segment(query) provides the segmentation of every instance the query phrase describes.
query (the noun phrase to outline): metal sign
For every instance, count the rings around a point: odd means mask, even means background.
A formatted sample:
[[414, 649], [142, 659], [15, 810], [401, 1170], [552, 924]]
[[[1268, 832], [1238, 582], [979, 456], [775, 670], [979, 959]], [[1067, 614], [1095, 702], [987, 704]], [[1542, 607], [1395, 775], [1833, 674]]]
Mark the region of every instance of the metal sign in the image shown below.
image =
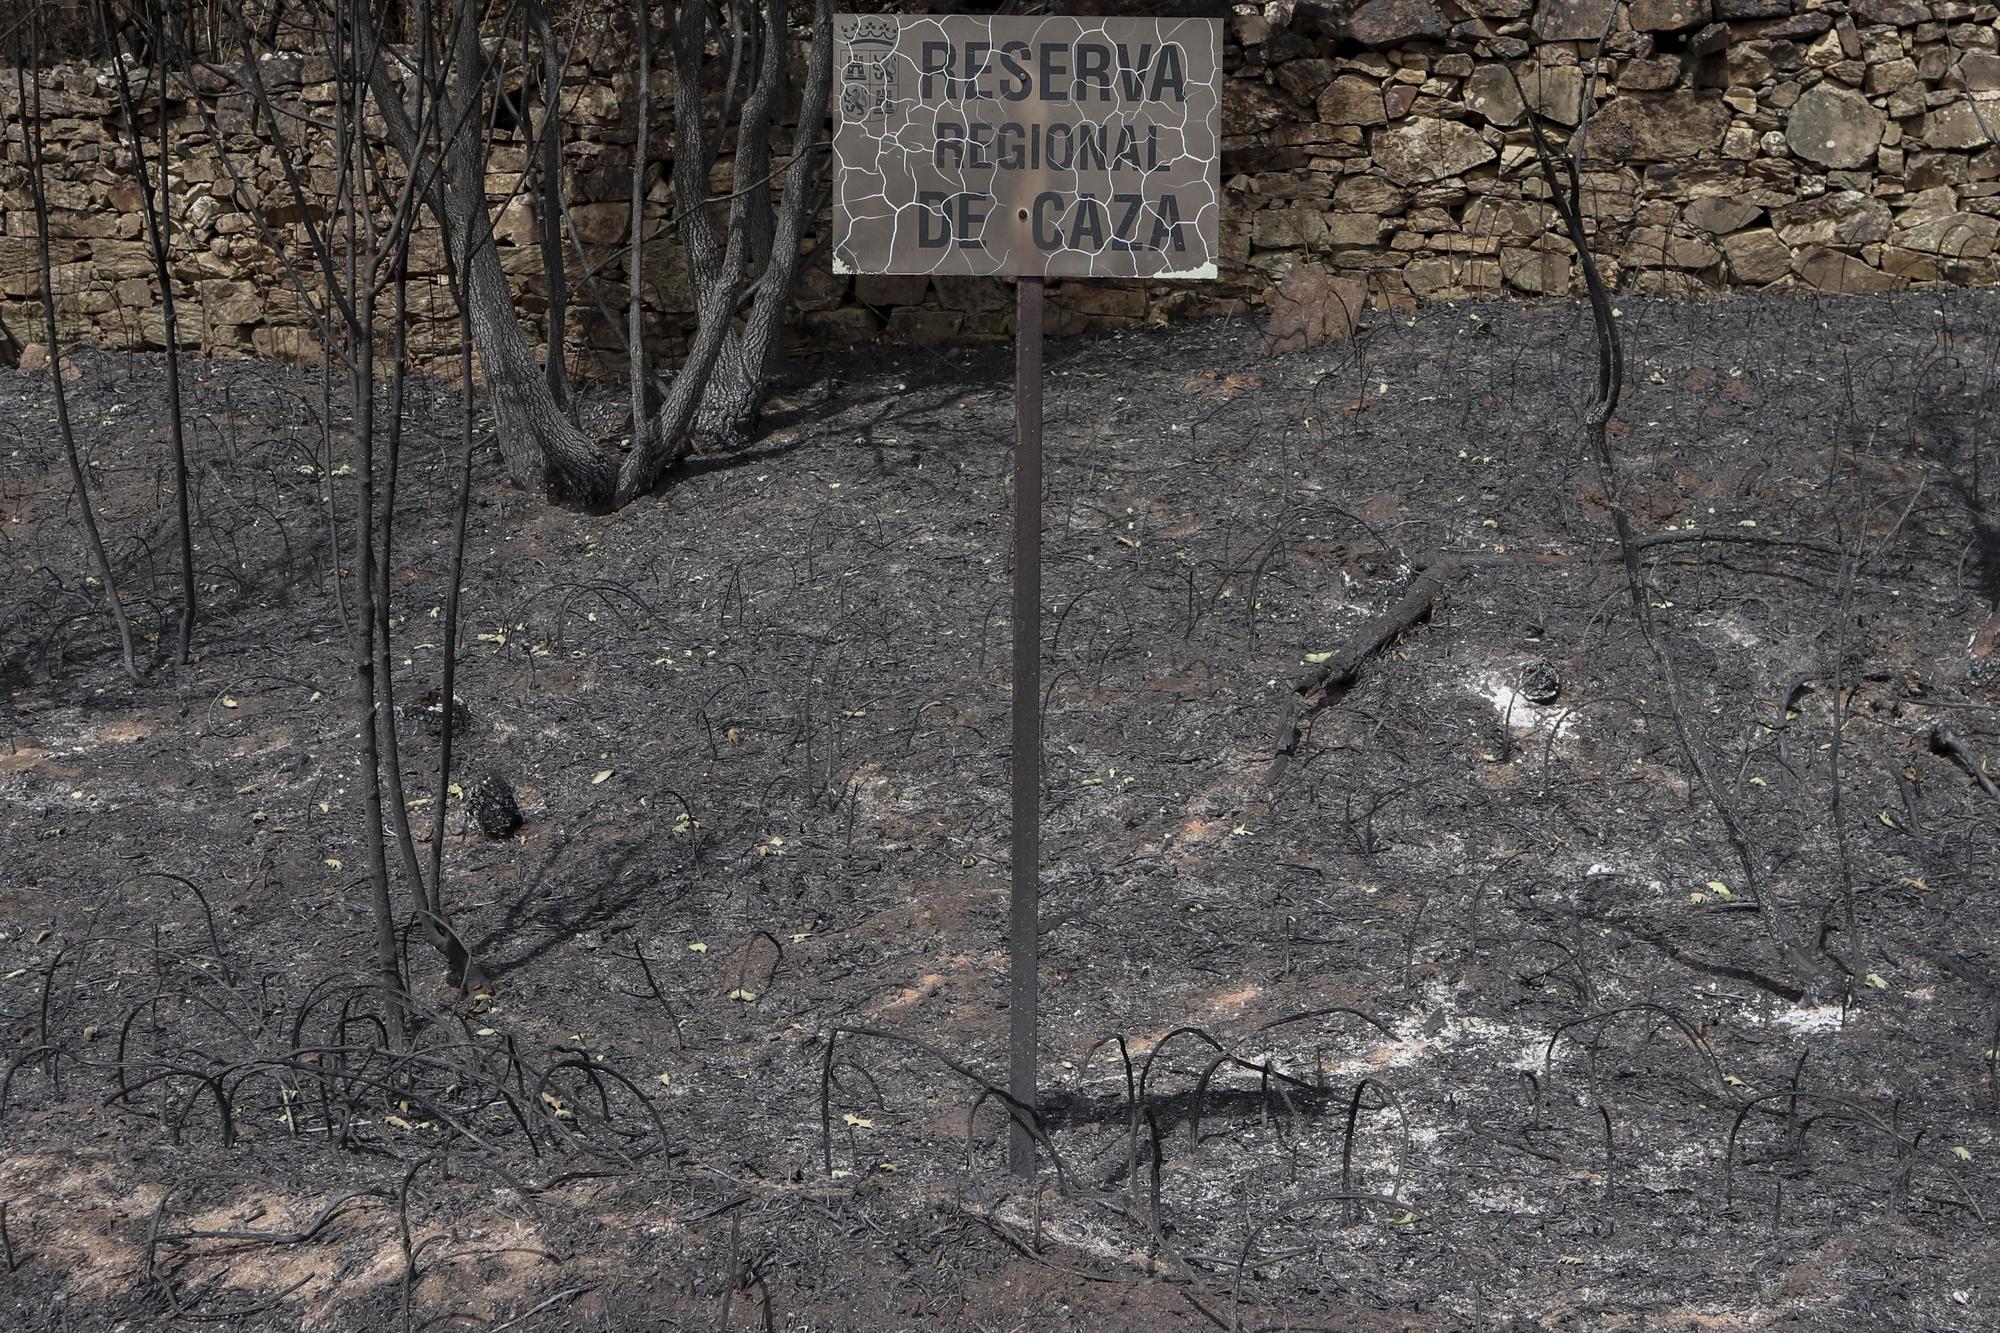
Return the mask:
[[1220, 32], [1217, 20], [843, 15], [835, 21], [839, 85], [834, 143], [834, 270], [841, 273], [1015, 276], [1017, 283], [1014, 522], [1009, 1038], [1010, 1168], [1024, 1178], [1035, 1171], [1037, 1134], [1039, 845], [1041, 787], [1040, 612], [1043, 288], [1046, 277], [1215, 278], [1219, 251]]
[[1216, 277], [1219, 252], [1220, 24], [1212, 19], [844, 15], [836, 20], [836, 124], [833, 141], [834, 269], [842, 273], [1194, 279]]

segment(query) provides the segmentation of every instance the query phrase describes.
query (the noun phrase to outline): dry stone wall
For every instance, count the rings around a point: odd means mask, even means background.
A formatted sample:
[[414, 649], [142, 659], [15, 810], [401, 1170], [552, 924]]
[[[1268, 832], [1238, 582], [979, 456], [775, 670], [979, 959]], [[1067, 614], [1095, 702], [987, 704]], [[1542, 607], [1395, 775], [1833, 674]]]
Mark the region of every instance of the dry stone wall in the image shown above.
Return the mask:
[[[1137, 324], [1261, 305], [1294, 266], [1315, 264], [1365, 280], [1375, 303], [1569, 291], [1581, 282], [1536, 170], [1529, 112], [1565, 148], [1589, 109], [1584, 185], [1593, 245], [1615, 289], [1686, 295], [1775, 286], [1851, 293], [2000, 279], [2000, 7], [1957, 0], [1379, 0], [1326, 5], [1282, 1], [1233, 11], [1226, 24], [1224, 275], [1209, 284], [1054, 284], [1051, 326], [1059, 331]], [[207, 353], [316, 358], [308, 305], [289, 285], [273, 251], [304, 256], [305, 230], [267, 132], [226, 79], [206, 74], [169, 90], [176, 284], [185, 343]], [[163, 325], [107, 70], [79, 64], [46, 72], [42, 116], [50, 160], [55, 289], [66, 338], [126, 349], [160, 346]], [[936, 341], [1007, 333], [1013, 302], [994, 279], [834, 276], [822, 252], [809, 263], [797, 298], [803, 339]], [[570, 71], [567, 165], [577, 239], [615, 303], [621, 290], [635, 93], [609, 40]], [[39, 282], [18, 110], [7, 100], [6, 160], [0, 163], [0, 312], [23, 341], [37, 341]], [[547, 310], [533, 212], [519, 190], [527, 146], [503, 133], [488, 184], [501, 209], [498, 241], [530, 322]], [[452, 356], [457, 332], [435, 235], [420, 232], [411, 254], [410, 335], [419, 359]], [[687, 282], [670, 233], [646, 242], [644, 272], [656, 343], [670, 356], [689, 325]], [[335, 95], [326, 61], [292, 56], [263, 61], [263, 78], [290, 107], [322, 111]], [[298, 135], [310, 212], [323, 212], [336, 175], [325, 142]], [[615, 341], [578, 294], [571, 356], [582, 367]], [[665, 227], [665, 186], [654, 188], [648, 234]]]

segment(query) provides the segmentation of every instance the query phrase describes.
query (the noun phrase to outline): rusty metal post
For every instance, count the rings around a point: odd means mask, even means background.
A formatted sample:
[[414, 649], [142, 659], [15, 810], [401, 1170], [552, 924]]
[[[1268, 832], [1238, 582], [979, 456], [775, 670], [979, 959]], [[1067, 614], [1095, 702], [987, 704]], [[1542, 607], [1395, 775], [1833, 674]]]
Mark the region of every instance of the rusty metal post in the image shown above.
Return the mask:
[[[1011, 794], [1012, 798], [1009, 1009], [1010, 1094], [1023, 1108], [1037, 1109], [1039, 836], [1041, 757], [1040, 655], [1041, 651], [1042, 345], [1044, 279], [1023, 275], [1017, 285], [1016, 410], [1017, 433], [1014, 466], [1014, 542]], [[1032, 1177], [1036, 1166], [1035, 1139], [1026, 1127], [1015, 1120], [1010, 1130], [1010, 1167], [1015, 1176]]]

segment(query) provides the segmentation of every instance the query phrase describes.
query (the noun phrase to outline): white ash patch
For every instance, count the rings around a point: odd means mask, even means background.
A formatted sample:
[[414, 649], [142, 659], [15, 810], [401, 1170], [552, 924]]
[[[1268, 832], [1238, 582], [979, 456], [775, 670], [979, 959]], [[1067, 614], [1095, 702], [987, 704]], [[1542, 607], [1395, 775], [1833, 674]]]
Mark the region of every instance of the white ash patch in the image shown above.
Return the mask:
[[1802, 1034], [1833, 1031], [1838, 1031], [1843, 1025], [1845, 1012], [1842, 1005], [1834, 1003], [1818, 1005], [1796, 1005], [1774, 1012], [1769, 1019], [1772, 1023]]
[[1704, 623], [1718, 630], [1732, 644], [1741, 648], [1757, 648], [1765, 642], [1743, 619], [1734, 615], [1721, 615], [1708, 620]]
[[1655, 893], [1665, 893], [1668, 889], [1668, 883], [1656, 874], [1650, 873], [1635, 866], [1621, 866], [1599, 861], [1594, 861], [1587, 864], [1582, 873], [1583, 880], [1602, 879], [1614, 881], [1622, 885], [1646, 889]]
[[1538, 705], [1531, 702], [1506, 674], [1487, 671], [1475, 676], [1472, 682], [1474, 690], [1489, 703], [1499, 721], [1516, 737], [1553, 737], [1559, 741], [1569, 739], [1576, 731], [1577, 719], [1573, 710], [1561, 700], [1549, 705]]
[[1447, 988], [1435, 983], [1425, 987], [1424, 999], [1396, 1036], [1384, 1038], [1369, 1028], [1358, 1034], [1372, 1039], [1354, 1055], [1325, 1067], [1326, 1076], [1338, 1079], [1377, 1076], [1430, 1060], [1441, 1059], [1462, 1048], [1487, 1049], [1533, 1046], [1535, 1053], [1533, 1068], [1541, 1068], [1540, 1052], [1547, 1036], [1530, 1027], [1459, 1014], [1454, 996]]

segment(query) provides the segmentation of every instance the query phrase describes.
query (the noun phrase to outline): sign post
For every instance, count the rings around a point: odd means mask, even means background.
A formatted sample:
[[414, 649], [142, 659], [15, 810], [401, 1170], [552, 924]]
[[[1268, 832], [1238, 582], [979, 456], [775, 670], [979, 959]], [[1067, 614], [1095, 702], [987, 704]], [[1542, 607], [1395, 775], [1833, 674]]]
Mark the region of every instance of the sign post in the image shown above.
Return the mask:
[[835, 28], [839, 80], [834, 111], [833, 265], [836, 273], [1012, 277], [1017, 278], [1012, 692], [1009, 1093], [1017, 1108], [1010, 1138], [1010, 1167], [1020, 1177], [1035, 1172], [1035, 1139], [1021, 1115], [1037, 1112], [1039, 831], [1041, 772], [1040, 672], [1043, 298], [1045, 278], [1203, 279], [1216, 277], [1219, 254], [1220, 28], [1217, 20], [1059, 17], [840, 15]]
[[[1024, 275], [1017, 282], [1014, 505], [1014, 556], [1011, 718], [1012, 746], [1011, 779], [1012, 810], [1009, 939], [1009, 1092], [1023, 1108], [1037, 1110], [1039, 870], [1041, 767], [1040, 648], [1041, 579], [1040, 573], [1042, 438], [1042, 327], [1044, 278]], [[1018, 1176], [1033, 1176], [1036, 1147], [1027, 1126], [1017, 1117], [1010, 1121], [1010, 1169]]]

